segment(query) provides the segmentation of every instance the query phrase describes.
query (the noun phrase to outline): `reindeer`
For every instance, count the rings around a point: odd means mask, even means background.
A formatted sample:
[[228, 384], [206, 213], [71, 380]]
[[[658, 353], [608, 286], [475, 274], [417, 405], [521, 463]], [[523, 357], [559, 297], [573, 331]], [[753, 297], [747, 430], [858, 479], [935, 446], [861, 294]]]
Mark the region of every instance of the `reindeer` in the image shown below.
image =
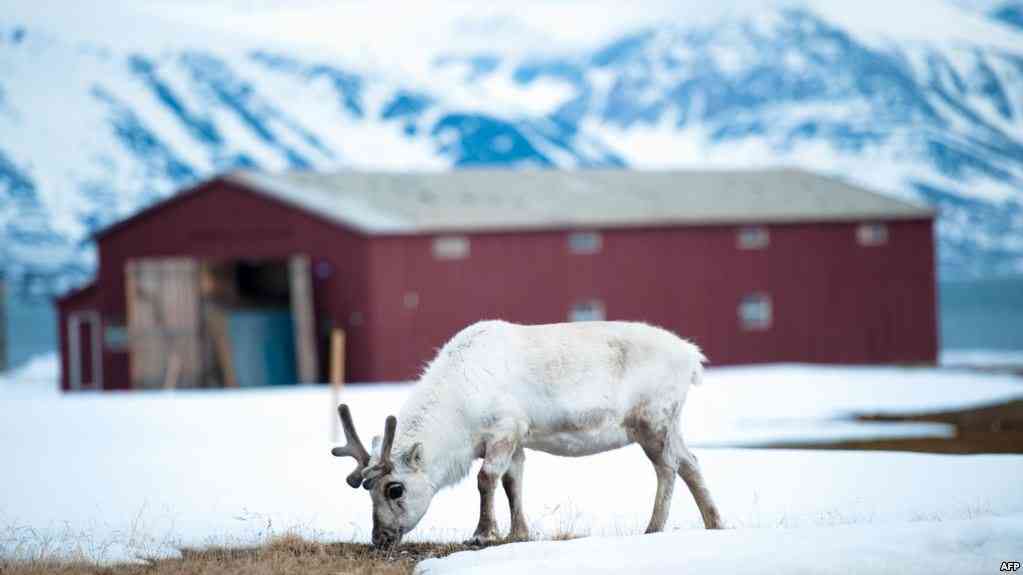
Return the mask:
[[354, 457], [359, 464], [346, 480], [352, 488], [365, 487], [371, 494], [373, 509], [372, 543], [377, 546], [392, 546], [418, 524], [438, 491], [466, 477], [475, 458], [484, 460], [477, 477], [481, 514], [471, 544], [484, 544], [498, 540], [493, 501], [498, 481], [502, 483], [511, 510], [511, 540], [527, 540], [529, 533], [521, 499], [525, 447], [561, 456], [585, 456], [638, 443], [652, 463], [658, 480], [653, 511], [645, 532], [662, 532], [668, 516], [676, 472], [680, 475], [692, 494], [707, 529], [723, 528], [722, 520], [706, 486], [697, 461], [682, 439], [680, 416], [689, 386], [701, 383], [705, 358], [696, 346], [663, 329], [636, 322], [587, 322], [528, 326], [499, 321], [485, 321], [468, 326], [446, 343], [423, 373], [398, 415], [387, 417], [383, 437], [374, 438], [372, 456], [359, 441], [348, 405], [338, 406], [347, 445], [333, 448], [332, 455]]

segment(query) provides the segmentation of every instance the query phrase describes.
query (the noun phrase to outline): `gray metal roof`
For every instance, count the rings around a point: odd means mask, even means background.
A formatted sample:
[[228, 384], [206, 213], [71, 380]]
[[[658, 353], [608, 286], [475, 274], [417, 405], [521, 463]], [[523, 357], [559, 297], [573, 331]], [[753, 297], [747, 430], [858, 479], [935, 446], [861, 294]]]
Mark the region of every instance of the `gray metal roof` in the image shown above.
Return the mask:
[[245, 171], [227, 176], [249, 188], [315, 212], [362, 231], [375, 234], [407, 234], [449, 231], [468, 231], [742, 223], [784, 223], [910, 219], [934, 217], [931, 208], [877, 193], [839, 180], [796, 169], [731, 171], [527, 170], [494, 170], [406, 173], [341, 172], [337, 173], [291, 172], [276, 174]]

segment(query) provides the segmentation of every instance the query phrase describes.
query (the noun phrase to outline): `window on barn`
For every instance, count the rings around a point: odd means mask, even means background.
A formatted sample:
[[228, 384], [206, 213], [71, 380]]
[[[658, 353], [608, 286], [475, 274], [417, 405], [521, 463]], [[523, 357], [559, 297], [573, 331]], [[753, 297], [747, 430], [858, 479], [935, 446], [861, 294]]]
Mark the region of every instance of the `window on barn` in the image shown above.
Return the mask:
[[738, 309], [738, 316], [741, 328], [745, 331], [760, 331], [770, 329], [772, 322], [772, 305], [769, 295], [762, 293], [755, 293], [744, 296], [740, 302]]
[[420, 298], [418, 292], [412, 291], [408, 291], [403, 296], [403, 304], [406, 309], [412, 310], [418, 308], [420, 302]]
[[606, 319], [606, 313], [604, 304], [601, 300], [595, 299], [578, 301], [570, 308], [568, 319], [573, 322], [586, 321], [599, 321]]
[[443, 236], [434, 238], [432, 248], [433, 254], [436, 259], [443, 260], [453, 260], [464, 259], [468, 257], [470, 252], [470, 243], [469, 238], [462, 236]]
[[770, 241], [769, 230], [763, 226], [746, 226], [739, 229], [737, 236], [737, 245], [739, 249], [748, 250], [764, 249], [769, 245]]
[[570, 252], [574, 254], [592, 254], [599, 253], [602, 248], [602, 235], [598, 232], [587, 231], [587, 232], [580, 231], [578, 232], [573, 232], [568, 235], [568, 247]]
[[879, 246], [888, 243], [888, 230], [886, 224], [882, 223], [865, 223], [859, 225], [856, 231], [856, 235], [858, 243], [863, 246]]

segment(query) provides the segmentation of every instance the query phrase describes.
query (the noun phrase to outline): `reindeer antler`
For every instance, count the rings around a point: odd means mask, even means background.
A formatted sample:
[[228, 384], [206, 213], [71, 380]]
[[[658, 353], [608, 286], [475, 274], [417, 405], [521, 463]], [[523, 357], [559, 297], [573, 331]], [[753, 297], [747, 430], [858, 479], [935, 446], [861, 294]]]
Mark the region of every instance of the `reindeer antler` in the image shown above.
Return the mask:
[[372, 489], [377, 479], [393, 471], [393, 463], [391, 459], [391, 454], [393, 443], [395, 436], [397, 422], [395, 416], [392, 415], [387, 417], [385, 424], [385, 431], [382, 441], [379, 461], [371, 467], [365, 470], [362, 475], [364, 481], [363, 486], [367, 489]]
[[357, 460], [359, 466], [345, 479], [352, 488], [357, 488], [363, 483], [363, 474], [370, 460], [370, 456], [364, 447], [355, 429], [349, 408], [346, 404], [341, 404], [338, 408], [340, 420], [341, 420], [346, 438], [346, 445], [342, 447], [334, 447], [331, 452], [334, 456], [341, 457], [350, 456]]

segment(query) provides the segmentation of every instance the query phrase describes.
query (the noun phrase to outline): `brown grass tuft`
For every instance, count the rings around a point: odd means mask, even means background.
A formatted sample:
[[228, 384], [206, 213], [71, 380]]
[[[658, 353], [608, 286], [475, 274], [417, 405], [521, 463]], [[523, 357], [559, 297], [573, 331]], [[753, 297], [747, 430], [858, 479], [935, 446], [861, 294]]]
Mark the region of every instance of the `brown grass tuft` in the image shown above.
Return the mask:
[[418, 562], [431, 557], [442, 557], [458, 551], [479, 549], [479, 547], [450, 543], [408, 543], [389, 550], [380, 550], [366, 544], [352, 543], [321, 543], [309, 541], [295, 534], [274, 535], [262, 546], [239, 548], [218, 546], [182, 549], [180, 559], [153, 559], [132, 563], [105, 565], [81, 561], [62, 562], [46, 560], [18, 561], [0, 560], [0, 575], [243, 575], [262, 575], [296, 573], [307, 575], [410, 575]]

